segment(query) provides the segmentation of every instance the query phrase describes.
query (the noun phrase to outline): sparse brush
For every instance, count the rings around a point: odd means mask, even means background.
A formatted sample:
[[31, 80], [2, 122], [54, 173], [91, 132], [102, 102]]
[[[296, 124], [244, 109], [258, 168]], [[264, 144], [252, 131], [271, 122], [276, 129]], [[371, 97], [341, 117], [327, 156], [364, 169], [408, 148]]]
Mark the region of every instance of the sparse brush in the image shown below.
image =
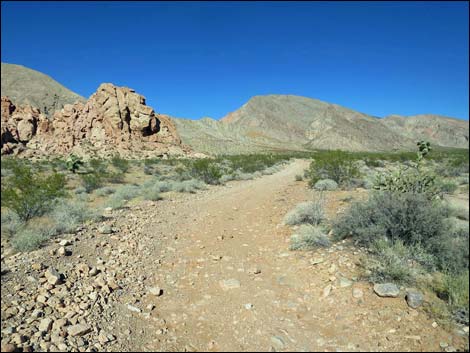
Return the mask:
[[111, 194], [115, 192], [115, 188], [107, 186], [105, 187], [103, 187], [96, 190], [95, 193], [98, 196], [106, 196]]
[[335, 190], [338, 188], [338, 184], [333, 180], [329, 179], [323, 179], [318, 181], [317, 181], [314, 186], [315, 189], [321, 191], [330, 191]]
[[308, 224], [302, 224], [299, 228], [291, 237], [290, 242], [290, 250], [313, 250], [319, 247], [328, 247], [330, 244], [328, 237], [324, 232], [322, 228]]
[[25, 226], [25, 222], [21, 220], [19, 216], [14, 212], [12, 211], [7, 211], [5, 210], [1, 212], [1, 235], [7, 237], [13, 237], [19, 230]]
[[28, 251], [32, 251], [37, 249], [46, 241], [56, 234], [56, 230], [52, 227], [43, 225], [38, 225], [30, 224], [26, 227], [21, 229], [12, 239], [12, 245], [16, 250], [24, 252]]
[[302, 203], [298, 205], [285, 216], [284, 221], [285, 225], [296, 225], [305, 223], [313, 225], [318, 225], [322, 223], [325, 218], [324, 207], [324, 201], [322, 197], [320, 197], [314, 201], [306, 202]]
[[91, 209], [85, 202], [61, 199], [54, 208], [50, 214], [50, 218], [52, 219], [57, 234], [66, 233], [73, 233], [78, 226], [89, 220], [97, 220], [100, 218], [100, 214], [95, 210]]

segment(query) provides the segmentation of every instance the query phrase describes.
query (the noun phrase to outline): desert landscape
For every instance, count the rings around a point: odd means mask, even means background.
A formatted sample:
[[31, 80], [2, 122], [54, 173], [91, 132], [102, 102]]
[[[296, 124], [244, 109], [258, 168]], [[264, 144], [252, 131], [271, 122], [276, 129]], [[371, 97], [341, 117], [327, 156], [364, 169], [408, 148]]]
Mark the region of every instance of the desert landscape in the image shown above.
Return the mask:
[[144, 90], [110, 82], [100, 82], [90, 96], [83, 97], [45, 73], [21, 65], [1, 62], [1, 352], [250, 351], [428, 351], [461, 352], [469, 349], [469, 120], [434, 114], [399, 115], [392, 111], [383, 118], [313, 98], [290, 94], [254, 95], [239, 108], [218, 119], [207, 117], [199, 119], [180, 118], [148, 104]]

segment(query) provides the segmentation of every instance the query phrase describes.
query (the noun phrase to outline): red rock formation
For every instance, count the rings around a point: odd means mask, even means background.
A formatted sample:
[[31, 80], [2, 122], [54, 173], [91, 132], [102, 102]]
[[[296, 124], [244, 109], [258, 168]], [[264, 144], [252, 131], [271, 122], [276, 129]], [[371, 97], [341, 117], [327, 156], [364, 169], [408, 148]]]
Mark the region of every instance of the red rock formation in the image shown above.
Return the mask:
[[131, 89], [123, 87], [117, 87], [111, 84], [102, 84], [85, 104], [79, 102], [72, 105], [65, 105], [63, 109], [54, 113], [52, 123], [36, 109], [26, 106], [17, 109], [8, 98], [2, 97], [2, 154], [11, 153], [14, 148], [13, 144], [22, 144], [32, 149], [46, 153], [67, 154], [73, 151], [83, 155], [90, 152], [106, 156], [117, 152], [125, 156], [134, 154], [155, 155], [170, 153], [184, 154], [189, 151], [187, 147], [181, 145], [181, 140], [172, 121], [168, 116], [156, 114], [154, 110], [145, 104], [145, 98]]

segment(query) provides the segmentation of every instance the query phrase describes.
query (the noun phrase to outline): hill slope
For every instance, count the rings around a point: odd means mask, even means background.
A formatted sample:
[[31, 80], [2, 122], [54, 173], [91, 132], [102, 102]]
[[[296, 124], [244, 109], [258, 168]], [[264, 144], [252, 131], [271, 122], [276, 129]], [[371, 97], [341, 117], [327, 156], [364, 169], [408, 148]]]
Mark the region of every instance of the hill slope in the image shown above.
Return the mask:
[[291, 150], [318, 149], [338, 149], [358, 151], [372, 151], [413, 149], [417, 140], [426, 139], [438, 146], [468, 148], [468, 122], [459, 120], [432, 115], [422, 115], [408, 118], [397, 116], [381, 119], [336, 105], [309, 98], [290, 95], [267, 95], [253, 97], [239, 109], [218, 121], [211, 119], [202, 119], [198, 121], [174, 119], [183, 142], [203, 152], [216, 153], [255, 151], [265, 149], [287, 149]]
[[25, 67], [20, 65], [1, 63], [1, 86], [2, 96], [8, 96], [15, 105], [27, 103], [36, 108], [38, 108], [47, 115], [52, 116], [54, 111], [62, 109], [65, 104], [72, 104], [78, 101], [85, 102], [84, 98], [68, 89], [57, 82], [50, 77], [40, 72]]

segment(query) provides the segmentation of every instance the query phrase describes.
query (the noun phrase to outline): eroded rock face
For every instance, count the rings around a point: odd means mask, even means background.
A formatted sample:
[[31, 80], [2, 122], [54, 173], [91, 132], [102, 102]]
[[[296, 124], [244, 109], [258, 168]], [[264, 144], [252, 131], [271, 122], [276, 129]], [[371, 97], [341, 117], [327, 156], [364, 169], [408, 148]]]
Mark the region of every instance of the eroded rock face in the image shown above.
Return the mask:
[[80, 102], [65, 105], [63, 109], [55, 112], [51, 122], [42, 114], [37, 109], [26, 106], [17, 109], [8, 98], [2, 97], [2, 154], [11, 153], [14, 148], [13, 144], [22, 144], [30, 149], [47, 153], [66, 154], [72, 152], [80, 154], [87, 154], [91, 152], [103, 156], [118, 153], [125, 156], [129, 156], [135, 153], [153, 155], [166, 154], [183, 154], [190, 152], [188, 148], [181, 145], [181, 140], [174, 125], [168, 116], [156, 114], [154, 110], [145, 104], [145, 98], [131, 89], [124, 87], [117, 87], [108, 83], [101, 85], [85, 104]]

